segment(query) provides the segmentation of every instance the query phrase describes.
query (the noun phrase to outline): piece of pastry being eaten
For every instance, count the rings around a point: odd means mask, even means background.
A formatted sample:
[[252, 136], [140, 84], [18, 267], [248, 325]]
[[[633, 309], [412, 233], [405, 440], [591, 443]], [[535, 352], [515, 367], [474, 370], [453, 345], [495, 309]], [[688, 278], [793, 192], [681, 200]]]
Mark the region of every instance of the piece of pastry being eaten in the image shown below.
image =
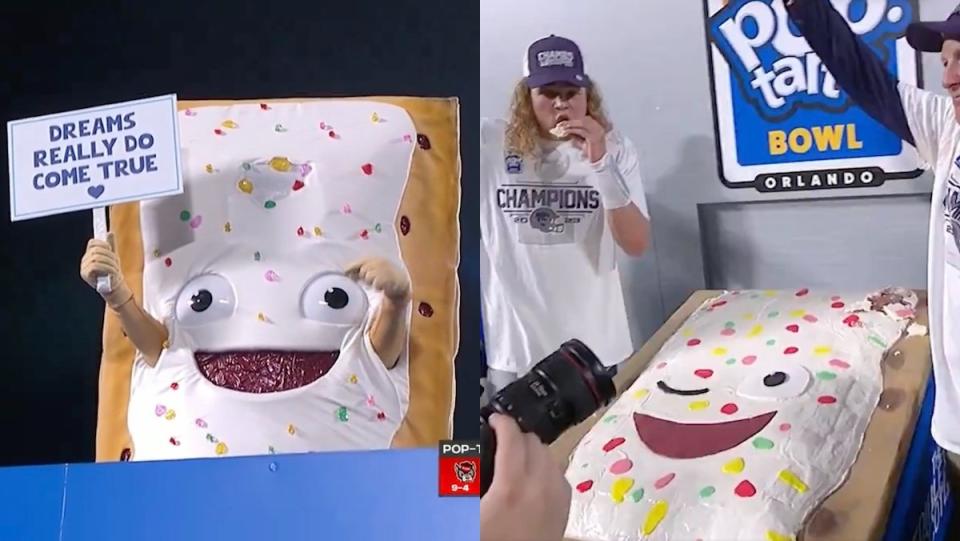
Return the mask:
[[564, 124], [568, 119], [565, 115], [561, 115], [557, 117], [557, 122], [555, 126], [547, 131], [557, 139], [562, 139], [567, 136], [567, 132], [566, 128]]

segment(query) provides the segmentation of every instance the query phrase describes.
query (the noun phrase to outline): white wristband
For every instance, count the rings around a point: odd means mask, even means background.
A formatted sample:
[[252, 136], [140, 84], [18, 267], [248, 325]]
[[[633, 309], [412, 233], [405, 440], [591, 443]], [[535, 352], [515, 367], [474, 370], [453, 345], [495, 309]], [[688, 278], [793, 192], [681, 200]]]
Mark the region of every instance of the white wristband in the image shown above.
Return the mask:
[[631, 203], [629, 191], [624, 180], [612, 158], [608, 153], [597, 162], [590, 164], [594, 171], [593, 183], [600, 195], [602, 203], [605, 209], [610, 210], [626, 206]]

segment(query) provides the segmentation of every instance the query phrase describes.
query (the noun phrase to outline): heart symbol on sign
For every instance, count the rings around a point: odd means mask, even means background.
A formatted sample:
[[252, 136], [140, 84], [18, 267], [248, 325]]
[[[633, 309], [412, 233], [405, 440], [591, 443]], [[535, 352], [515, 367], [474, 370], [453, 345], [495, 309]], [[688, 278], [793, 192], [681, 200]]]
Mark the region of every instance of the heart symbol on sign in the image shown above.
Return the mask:
[[104, 192], [106, 188], [102, 185], [90, 186], [87, 191], [89, 195], [95, 199], [98, 199]]

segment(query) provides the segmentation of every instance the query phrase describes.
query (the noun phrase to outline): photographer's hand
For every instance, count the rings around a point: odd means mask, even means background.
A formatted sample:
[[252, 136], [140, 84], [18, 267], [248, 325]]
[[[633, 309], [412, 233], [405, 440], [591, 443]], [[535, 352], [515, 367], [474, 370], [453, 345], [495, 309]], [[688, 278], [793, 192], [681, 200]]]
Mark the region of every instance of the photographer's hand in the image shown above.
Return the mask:
[[481, 541], [561, 541], [566, 527], [571, 499], [571, 487], [565, 478], [563, 469], [553, 458], [548, 447], [534, 434], [521, 432], [515, 421], [507, 416], [494, 414], [489, 419], [490, 426], [494, 429], [497, 440], [494, 476], [490, 488], [480, 501]]

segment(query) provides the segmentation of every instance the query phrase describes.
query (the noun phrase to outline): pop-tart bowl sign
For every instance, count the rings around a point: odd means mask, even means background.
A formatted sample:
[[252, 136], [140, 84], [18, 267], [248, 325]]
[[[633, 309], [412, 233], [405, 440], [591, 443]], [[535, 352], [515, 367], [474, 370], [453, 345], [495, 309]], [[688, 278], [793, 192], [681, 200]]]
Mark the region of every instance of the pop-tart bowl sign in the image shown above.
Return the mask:
[[[787, 191], [824, 188], [879, 186], [885, 179], [914, 177], [919, 173], [916, 152], [854, 104], [793, 25], [782, 0], [734, 0], [724, 5], [724, 0], [705, 0], [710, 60], [721, 179], [729, 187], [755, 187], [762, 191]], [[917, 8], [911, 0], [831, 0], [853, 30], [885, 64], [889, 72], [903, 82], [917, 84], [917, 56], [902, 37]]]

